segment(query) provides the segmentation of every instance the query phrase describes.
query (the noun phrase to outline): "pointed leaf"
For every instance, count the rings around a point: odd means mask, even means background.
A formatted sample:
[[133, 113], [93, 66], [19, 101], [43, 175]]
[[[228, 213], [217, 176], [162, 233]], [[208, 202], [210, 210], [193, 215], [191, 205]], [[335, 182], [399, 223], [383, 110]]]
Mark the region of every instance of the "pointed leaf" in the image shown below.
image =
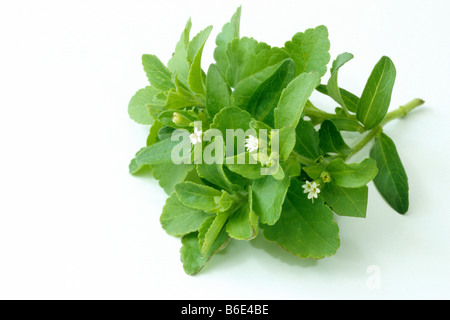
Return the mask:
[[334, 123], [330, 120], [324, 120], [319, 131], [320, 147], [324, 153], [333, 153], [345, 155], [345, 156], [349, 154], [352, 150], [345, 142], [342, 137], [340, 133], [337, 129]]
[[306, 103], [314, 90], [319, 83], [319, 77], [317, 73], [305, 73], [300, 75], [290, 82], [288, 86], [283, 90], [277, 107], [274, 111], [275, 115], [275, 128], [281, 128], [285, 126], [291, 126], [296, 127], [299, 121]]
[[238, 210], [231, 215], [227, 223], [226, 228], [227, 233], [233, 238], [240, 240], [250, 240], [256, 237], [258, 230], [258, 216], [253, 212], [252, 205], [252, 192], [250, 187], [248, 199]]
[[210, 187], [190, 182], [182, 182], [175, 185], [175, 190], [181, 202], [186, 206], [196, 209], [212, 212], [220, 209], [219, 200], [222, 195], [220, 191]]
[[201, 68], [201, 58], [204, 46], [207, 40], [212, 29], [212, 26], [209, 26], [197, 34], [192, 40], [189, 45], [188, 50], [188, 60], [190, 64], [190, 67], [188, 79], [189, 86], [193, 92], [201, 94], [205, 94], [204, 81], [204, 73]]
[[223, 27], [221, 31], [216, 38], [216, 43], [217, 47], [214, 51], [214, 58], [216, 62], [217, 67], [222, 74], [225, 75], [229, 64], [229, 60], [226, 52], [227, 46], [234, 38], [239, 38], [240, 34], [240, 27], [241, 7], [239, 7], [233, 15], [230, 22], [226, 23]]
[[152, 86], [157, 89], [163, 91], [168, 91], [175, 87], [172, 81], [172, 74], [164, 65], [155, 55], [144, 54], [142, 57], [142, 63], [148, 79]]
[[370, 155], [376, 162], [379, 169], [379, 173], [374, 180], [375, 185], [383, 197], [395, 211], [401, 214], [407, 213], [409, 206], [409, 193], [408, 178], [394, 143], [387, 135], [383, 134], [375, 140], [375, 143], [371, 150]]
[[341, 95], [341, 92], [338, 83], [338, 73], [340, 68], [354, 57], [351, 53], [344, 53], [339, 55], [333, 63], [331, 71], [331, 76], [329, 80], [327, 85], [327, 89], [328, 95], [341, 105], [341, 106], [346, 107], [345, 101]]
[[190, 18], [186, 24], [185, 28], [183, 32], [172, 56], [167, 65], [168, 69], [178, 77], [183, 83], [188, 84], [189, 64], [187, 60], [187, 52], [189, 44], [189, 37], [192, 24]]
[[395, 81], [396, 75], [396, 70], [394, 65], [390, 58], [383, 56], [374, 68], [367, 82], [358, 105], [356, 112], [357, 117], [365, 127], [367, 129], [371, 129], [378, 125], [384, 118], [388, 110]]
[[294, 148], [295, 152], [302, 156], [314, 161], [322, 154], [319, 147], [319, 136], [312, 123], [308, 121], [301, 119], [298, 124], [296, 128], [296, 140]]
[[211, 64], [208, 70], [206, 81], [206, 108], [209, 116], [212, 118], [224, 108], [230, 106], [230, 90], [228, 86], [223, 78], [216, 65]]

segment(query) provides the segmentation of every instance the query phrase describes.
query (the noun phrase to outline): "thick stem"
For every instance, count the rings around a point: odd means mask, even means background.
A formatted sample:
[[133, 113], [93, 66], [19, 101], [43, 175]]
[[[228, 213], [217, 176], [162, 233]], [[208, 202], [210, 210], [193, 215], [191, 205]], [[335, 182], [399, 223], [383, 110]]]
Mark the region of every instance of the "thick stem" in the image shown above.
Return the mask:
[[414, 109], [424, 104], [425, 102], [424, 100], [420, 99], [417, 98], [402, 106], [401, 106], [397, 109], [387, 114], [385, 118], [381, 124], [381, 126], [383, 126], [392, 120], [404, 117], [410, 112]]
[[360, 142], [356, 144], [352, 151], [349, 155], [344, 158], [347, 159], [359, 152], [363, 148], [375, 137], [382, 132], [382, 127], [389, 122], [395, 119], [401, 118], [406, 116], [410, 112], [414, 109], [424, 104], [424, 100], [420, 99], [414, 99], [406, 104], [391, 112], [387, 114], [385, 118], [381, 124], [373, 129], [363, 138], [362, 138]]

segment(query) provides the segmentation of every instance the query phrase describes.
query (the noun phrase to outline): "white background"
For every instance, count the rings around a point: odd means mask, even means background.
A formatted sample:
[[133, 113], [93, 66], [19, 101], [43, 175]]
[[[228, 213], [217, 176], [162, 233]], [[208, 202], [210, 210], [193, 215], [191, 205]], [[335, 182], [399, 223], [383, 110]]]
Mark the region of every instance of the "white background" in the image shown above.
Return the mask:
[[[193, 34], [212, 23], [215, 27], [204, 53], [204, 69], [211, 62], [215, 36], [237, 8], [240, 1], [2, 1], [0, 5], [0, 189], [0, 298], [171, 299], [221, 298], [225, 299], [406, 298], [450, 298], [450, 274], [449, 145], [450, 25], [448, 1], [280, 1], [245, 1], [243, 5], [241, 33], [279, 47], [295, 33], [322, 24], [329, 27], [332, 58], [344, 51], [352, 52], [356, 58], [340, 71], [341, 85], [360, 94], [373, 66], [383, 54], [390, 56], [396, 65], [398, 74], [392, 102], [392, 108], [417, 97], [424, 98], [427, 104], [406, 118], [389, 124], [385, 130], [395, 141], [410, 179], [410, 210], [406, 216], [395, 214], [371, 185], [367, 219], [337, 218], [340, 226], [341, 248], [335, 256], [318, 262], [300, 260], [260, 237], [250, 242], [232, 242], [224, 252], [217, 255], [198, 276], [192, 277], [185, 274], [179, 259], [180, 240], [164, 233], [158, 220], [166, 195], [151, 177], [133, 177], [128, 174], [128, 163], [138, 149], [144, 145], [148, 129], [128, 119], [127, 106], [132, 95], [147, 84], [141, 65], [141, 53], [154, 53], [167, 62], [188, 17], [193, 17]], [[370, 267], [380, 270], [380, 289], [368, 286]], [[312, 100], [331, 110], [335, 104], [316, 94]]]

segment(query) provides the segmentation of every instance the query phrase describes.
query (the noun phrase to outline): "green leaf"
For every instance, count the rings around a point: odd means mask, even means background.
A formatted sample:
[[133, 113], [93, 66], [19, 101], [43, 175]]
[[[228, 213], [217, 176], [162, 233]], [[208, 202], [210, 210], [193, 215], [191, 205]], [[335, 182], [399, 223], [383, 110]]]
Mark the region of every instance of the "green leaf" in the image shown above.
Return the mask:
[[152, 86], [157, 89], [163, 91], [168, 91], [173, 88], [176, 88], [172, 81], [172, 74], [164, 65], [155, 55], [144, 54], [142, 57], [142, 63], [148, 79]]
[[221, 110], [214, 118], [212, 125], [211, 123], [211, 128], [215, 128], [221, 131], [225, 142], [226, 132], [227, 129], [231, 129], [235, 130], [238, 129], [242, 129], [244, 132], [249, 129], [249, 124], [252, 119], [251, 115], [247, 112], [239, 108], [235, 107], [226, 107]]
[[346, 164], [342, 159], [336, 159], [332, 161], [326, 166], [326, 170], [331, 176], [332, 182], [340, 186], [348, 188], [358, 188], [362, 187], [371, 181], [377, 175], [378, 171], [376, 163], [373, 159], [368, 158], [363, 161], [359, 163]]
[[[129, 166], [129, 170], [130, 174], [135, 175], [137, 174], [146, 168], [152, 168], [148, 165], [146, 165], [138, 164], [138, 163], [136, 159], [137, 158], [133, 158], [130, 163]], [[142, 149], [138, 152], [139, 153]]]
[[383, 56], [374, 68], [367, 82], [356, 110], [356, 116], [365, 127], [367, 129], [371, 129], [378, 125], [384, 118], [388, 110], [395, 81], [396, 75], [396, 70], [394, 65], [390, 58]]
[[152, 87], [148, 86], [143, 89], [139, 90], [131, 99], [128, 106], [128, 111], [130, 118], [138, 123], [143, 124], [153, 124], [154, 120], [150, 115], [146, 105], [152, 102], [155, 98], [159, 91]]
[[316, 166], [302, 167], [303, 172], [304, 170], [308, 176], [313, 180], [318, 180], [324, 170], [324, 168], [323, 167], [319, 165], [314, 165]]
[[277, 180], [270, 176], [264, 176], [263, 178], [253, 181], [252, 187], [253, 193], [253, 208], [256, 214], [260, 217], [260, 221], [265, 224], [272, 225], [276, 223], [280, 216], [283, 203], [290, 184], [290, 177], [286, 174], [282, 180]]
[[226, 107], [230, 106], [230, 89], [223, 78], [216, 65], [211, 64], [208, 70], [206, 81], [206, 108], [209, 116], [212, 118], [222, 109]]
[[186, 84], [188, 83], [189, 65], [187, 58], [187, 52], [189, 44], [189, 37], [192, 24], [190, 18], [186, 24], [185, 28], [183, 32], [172, 56], [167, 65], [168, 69], [179, 78], [182, 82]]
[[201, 95], [194, 93], [188, 88], [186, 87], [175, 77], [176, 89], [172, 89], [168, 92], [167, 99], [165, 107], [167, 109], [181, 109], [186, 107], [197, 106], [205, 106], [205, 98]]
[[149, 146], [157, 142], [158, 142], [158, 134], [159, 130], [164, 126], [156, 120], [152, 126], [151, 126], [149, 134], [147, 138], [146, 145], [147, 146]]
[[155, 143], [149, 146], [142, 149], [136, 156], [136, 165], [149, 165], [167, 163], [173, 161], [171, 156], [172, 150], [176, 145], [180, 143], [179, 141], [171, 141], [170, 139], [166, 139]]
[[288, 55], [282, 50], [278, 48], [272, 48], [264, 42], [258, 42], [252, 38], [243, 37], [239, 39], [235, 39], [228, 44], [227, 49], [227, 55], [229, 59], [229, 66], [226, 73], [226, 80], [233, 88], [242, 80], [255, 74], [267, 67], [274, 65], [288, 58]]
[[222, 194], [220, 191], [210, 187], [186, 181], [187, 182], [182, 182], [175, 185], [175, 190], [181, 202], [186, 206], [196, 209], [203, 210], [209, 212], [214, 212], [220, 209], [219, 201]]
[[301, 119], [298, 124], [296, 128], [296, 140], [294, 148], [295, 152], [302, 156], [314, 161], [322, 154], [319, 147], [319, 136], [312, 123], [308, 121]]
[[[262, 178], [261, 171], [262, 167], [259, 162], [255, 164], [251, 164], [249, 160], [250, 155], [247, 151], [245, 154], [241, 154], [229, 158], [233, 158], [233, 163], [229, 163], [230, 159], [228, 158], [225, 159], [225, 163], [229, 170], [240, 175], [245, 178], [250, 179], [258, 179]], [[245, 161], [242, 165], [238, 163], [238, 157], [240, 157], [243, 156]]]
[[281, 216], [275, 225], [271, 226], [263, 226], [265, 236], [268, 240], [277, 242], [281, 247], [299, 257], [319, 259], [335, 254], [340, 245], [338, 225], [334, 221], [332, 212], [323, 202], [321, 198], [316, 199], [314, 203], [308, 199], [301, 186], [301, 182], [293, 179], [284, 203]]
[[334, 184], [335, 183], [325, 183], [320, 187], [321, 193], [320, 193], [326, 202], [333, 210], [337, 214], [341, 216], [356, 217], [366, 218], [366, 213], [368, 197], [368, 187], [364, 186], [360, 188], [344, 188]]
[[295, 65], [291, 59], [286, 59], [281, 62], [263, 69], [239, 82], [234, 91], [232, 97], [234, 105], [246, 110], [256, 119], [267, 123], [273, 126], [274, 120], [273, 111], [277, 104], [281, 95], [282, 90], [294, 79], [295, 71]]
[[340, 131], [361, 132], [363, 131], [363, 130], [362, 126], [357, 121], [349, 119], [332, 119], [331, 121], [333, 122], [336, 127], [337, 130]]
[[281, 128], [285, 126], [291, 126], [296, 127], [299, 121], [306, 103], [314, 90], [319, 83], [319, 77], [317, 73], [305, 73], [300, 75], [290, 82], [288, 86], [283, 90], [277, 107], [274, 111], [275, 115], [275, 128]]
[[293, 127], [284, 127], [280, 129], [279, 130], [278, 132], [279, 136], [279, 142], [280, 154], [281, 160], [285, 160], [289, 157], [291, 153], [294, 148], [296, 141], [296, 135], [295, 128]]
[[204, 179], [208, 181], [221, 189], [226, 190], [232, 192], [240, 188], [238, 186], [232, 183], [226, 175], [223, 169], [223, 164], [213, 164], [209, 165], [204, 163], [197, 165], [197, 171], [199, 176]]
[[331, 70], [331, 76], [329, 80], [327, 85], [327, 89], [328, 95], [341, 105], [341, 106], [346, 107], [344, 99], [342, 98], [340, 89], [338, 83], [338, 73], [340, 68], [354, 57], [351, 53], [344, 53], [339, 55], [333, 63]]
[[247, 201], [235, 212], [231, 215], [226, 225], [226, 230], [229, 235], [233, 238], [240, 240], [250, 240], [256, 237], [258, 232], [258, 216], [253, 212], [252, 205], [252, 192], [250, 186], [249, 193]]
[[291, 157], [282, 163], [282, 165], [283, 169], [286, 175], [290, 177], [296, 177], [300, 175], [301, 173], [301, 167], [299, 163], [295, 158], [296, 157]]
[[191, 233], [187, 235], [182, 238], [182, 247], [180, 251], [181, 255], [181, 258], [185, 272], [190, 275], [193, 275], [199, 272], [215, 253], [225, 248], [228, 242], [229, 238], [224, 228], [214, 242], [209, 251], [205, 256], [202, 256], [199, 245], [198, 236], [198, 232]]
[[345, 156], [349, 154], [352, 150], [345, 142], [342, 137], [340, 133], [337, 129], [334, 123], [330, 120], [324, 120], [319, 131], [320, 147], [324, 153], [332, 153], [341, 154]]
[[327, 69], [327, 65], [330, 60], [330, 56], [329, 52], [330, 47], [330, 43], [328, 39], [328, 29], [324, 26], [319, 26], [314, 29], [307, 29], [304, 33], [300, 32], [294, 35], [291, 41], [285, 42], [285, 50], [294, 61], [296, 65], [296, 76], [306, 72], [316, 71], [321, 77], [325, 75]]
[[192, 90], [194, 92], [201, 94], [205, 94], [204, 81], [204, 73], [201, 67], [201, 58], [204, 46], [207, 40], [212, 29], [212, 26], [209, 26], [197, 34], [192, 40], [189, 45], [187, 58], [190, 65], [188, 80], [189, 86]]
[[217, 67], [222, 74], [225, 75], [229, 65], [229, 61], [226, 50], [228, 45], [234, 38], [239, 38], [240, 34], [240, 27], [241, 7], [238, 8], [232, 17], [230, 22], [226, 23], [223, 27], [221, 32], [217, 35], [216, 39], [216, 43], [217, 47], [214, 51], [214, 58], [216, 62]]
[[174, 190], [174, 186], [178, 183], [184, 181], [187, 176], [194, 168], [194, 164], [184, 164], [176, 165], [171, 162], [166, 163], [152, 165], [152, 169], [153, 177], [158, 180], [159, 184], [169, 196]]
[[375, 185], [380, 193], [390, 206], [399, 213], [403, 214], [407, 212], [409, 207], [409, 193], [408, 178], [394, 143], [387, 135], [383, 134], [378, 138], [376, 138], [375, 143], [371, 150], [370, 155], [374, 160], [375, 158], [379, 170], [378, 174], [374, 180]]
[[[342, 88], [339, 88], [340, 94], [346, 106], [349, 111], [355, 113], [357, 108], [357, 106], [359, 103], [360, 98], [355, 95], [352, 93]], [[317, 91], [321, 93], [329, 96], [327, 88], [327, 86], [321, 84], [317, 87]]]
[[203, 211], [190, 208], [185, 206], [179, 201], [178, 196], [173, 192], [166, 201], [160, 220], [163, 229], [169, 234], [175, 236], [181, 236], [198, 230], [206, 219], [211, 216]]
[[212, 247], [219, 236], [222, 230], [226, 230], [224, 227], [229, 217], [232, 212], [228, 211], [226, 212], [221, 212], [217, 213], [214, 219], [208, 227], [206, 232], [204, 232], [205, 227], [203, 225], [199, 234], [199, 244], [201, 248], [201, 255], [205, 257], [208, 253]]

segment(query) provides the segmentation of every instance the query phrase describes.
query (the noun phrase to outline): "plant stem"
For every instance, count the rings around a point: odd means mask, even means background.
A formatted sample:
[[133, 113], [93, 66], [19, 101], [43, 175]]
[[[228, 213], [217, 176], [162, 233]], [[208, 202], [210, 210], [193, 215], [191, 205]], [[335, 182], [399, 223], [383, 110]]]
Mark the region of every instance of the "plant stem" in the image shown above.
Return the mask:
[[351, 157], [357, 153], [362, 149], [376, 136], [382, 132], [382, 127], [380, 126], [378, 126], [373, 129], [356, 144], [354, 148], [353, 146], [353, 151], [344, 158], [344, 160], [345, 160]]
[[381, 124], [381, 126], [383, 126], [392, 120], [404, 117], [410, 112], [414, 109], [420, 106], [425, 103], [425, 101], [417, 98], [409, 102], [404, 105], [399, 107], [398, 109], [391, 112], [387, 114], [385, 118]]
[[401, 118], [406, 116], [409, 112], [425, 103], [422, 99], [414, 99], [406, 104], [391, 112], [387, 114], [385, 118], [382, 123], [378, 126], [374, 128], [363, 138], [357, 143], [350, 154], [346, 156], [344, 160], [349, 158], [357, 153], [367, 145], [371, 140], [382, 132], [382, 127], [389, 122], [395, 119]]

